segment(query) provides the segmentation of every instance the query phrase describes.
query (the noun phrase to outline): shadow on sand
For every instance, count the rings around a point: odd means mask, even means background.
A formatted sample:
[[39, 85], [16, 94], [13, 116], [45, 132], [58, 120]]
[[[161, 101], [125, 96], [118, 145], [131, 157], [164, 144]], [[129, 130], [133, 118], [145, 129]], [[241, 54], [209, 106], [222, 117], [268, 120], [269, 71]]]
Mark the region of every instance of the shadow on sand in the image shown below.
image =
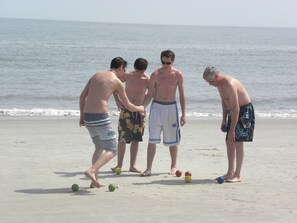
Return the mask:
[[217, 184], [217, 182], [212, 179], [193, 179], [190, 183], [186, 183], [183, 179], [178, 178], [172, 179], [170, 179], [166, 178], [168, 179], [157, 180], [149, 182], [139, 183], [134, 183], [134, 185], [140, 185], [157, 184], [169, 186], [171, 185], [172, 186], [188, 184], [191, 185], [195, 184], [199, 185], [212, 184]]
[[28, 189], [16, 190], [14, 191], [18, 193], [33, 194], [62, 194], [79, 195], [95, 195], [90, 191], [93, 189], [87, 188], [80, 188], [78, 191], [74, 192], [70, 189], [72, 188], [50, 188], [46, 189], [42, 188], [31, 188], [33, 189]]

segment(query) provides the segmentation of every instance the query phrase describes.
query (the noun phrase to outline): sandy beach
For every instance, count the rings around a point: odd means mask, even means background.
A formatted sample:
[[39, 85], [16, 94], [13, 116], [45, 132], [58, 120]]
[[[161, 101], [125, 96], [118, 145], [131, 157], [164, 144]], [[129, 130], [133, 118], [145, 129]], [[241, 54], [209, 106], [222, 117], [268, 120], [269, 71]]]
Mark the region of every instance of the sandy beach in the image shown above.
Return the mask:
[[[93, 149], [93, 145], [86, 129], [78, 127], [78, 118], [0, 118], [0, 140], [1, 182], [0, 223], [11, 222], [116, 222], [232, 222], [296, 222], [297, 214], [297, 188], [296, 141], [297, 119], [257, 119], [254, 142], [245, 144], [245, 156], [242, 172], [242, 183], [228, 183], [218, 184], [214, 179], [226, 172], [227, 162], [224, 140], [225, 135], [219, 131], [220, 120], [188, 120], [187, 124], [181, 129], [182, 139], [179, 149], [178, 168], [184, 172], [188, 170], [192, 172], [192, 183], [185, 183], [184, 177], [169, 176], [170, 158], [168, 148], [158, 144], [153, 166], [153, 175], [145, 178], [127, 171], [129, 167], [129, 150], [126, 151], [122, 175], [114, 175], [109, 168], [116, 166], [116, 157], [99, 172], [100, 182], [107, 184], [113, 183], [120, 186], [115, 192], [109, 192], [107, 187], [96, 189], [89, 189], [90, 182], [82, 173], [90, 166]], [[137, 167], [144, 171], [146, 164], [147, 130], [140, 146]], [[76, 182], [80, 187], [79, 192], [72, 192], [71, 187]], [[112, 123], [115, 129], [118, 121], [115, 117]]]

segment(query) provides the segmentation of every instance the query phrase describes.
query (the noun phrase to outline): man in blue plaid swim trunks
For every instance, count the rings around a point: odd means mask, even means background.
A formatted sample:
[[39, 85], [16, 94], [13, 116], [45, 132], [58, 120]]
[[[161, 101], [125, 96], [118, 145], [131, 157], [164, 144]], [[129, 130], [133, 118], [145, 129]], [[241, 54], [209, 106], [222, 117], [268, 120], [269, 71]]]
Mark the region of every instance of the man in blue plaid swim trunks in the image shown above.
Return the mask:
[[136, 106], [130, 102], [127, 96], [123, 85], [119, 78], [124, 74], [127, 63], [122, 57], [116, 57], [111, 61], [110, 70], [96, 73], [89, 80], [82, 92], [81, 92], [79, 105], [80, 107], [80, 115], [79, 126], [86, 126], [95, 146], [95, 150], [92, 159], [92, 166], [84, 174], [92, 181], [90, 187], [95, 187], [99, 188], [101, 185], [98, 180], [98, 170], [113, 158], [117, 153], [115, 133], [111, 127], [108, 115], [108, 103], [110, 96], [117, 92], [121, 99], [123, 105], [132, 111], [137, 111], [144, 115], [145, 115], [144, 108], [143, 106]]

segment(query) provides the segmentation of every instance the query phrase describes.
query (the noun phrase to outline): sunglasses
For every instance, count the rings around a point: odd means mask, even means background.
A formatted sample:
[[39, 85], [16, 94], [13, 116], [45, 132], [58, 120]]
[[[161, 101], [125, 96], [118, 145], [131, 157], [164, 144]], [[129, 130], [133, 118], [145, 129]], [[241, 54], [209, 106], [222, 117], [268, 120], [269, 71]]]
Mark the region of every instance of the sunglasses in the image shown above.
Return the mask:
[[163, 64], [169, 65], [173, 63], [171, 62], [167, 62], [161, 61], [162, 64], [165, 65]]

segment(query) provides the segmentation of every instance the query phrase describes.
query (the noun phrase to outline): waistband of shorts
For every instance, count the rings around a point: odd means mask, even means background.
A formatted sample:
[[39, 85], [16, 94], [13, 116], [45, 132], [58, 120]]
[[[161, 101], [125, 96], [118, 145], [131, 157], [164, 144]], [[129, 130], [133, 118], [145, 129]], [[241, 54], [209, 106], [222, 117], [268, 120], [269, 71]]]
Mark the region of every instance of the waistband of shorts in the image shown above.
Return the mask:
[[99, 126], [106, 125], [111, 123], [108, 113], [84, 113], [84, 122], [86, 126]]
[[169, 102], [165, 102], [154, 100], [153, 101], [153, 102], [158, 104], [167, 105], [176, 104], [176, 101]]
[[244, 108], [250, 105], [252, 105], [252, 102], [251, 102], [249, 103], [248, 103], [244, 105], [240, 106], [240, 108]]
[[[240, 110], [246, 108], [248, 106], [252, 105], [252, 102], [251, 102], [249, 103], [248, 103], [244, 105], [240, 106]], [[227, 114], [229, 116], [231, 116], [232, 112], [230, 111], [228, 111]]]
[[84, 115], [84, 117], [92, 118], [97, 119], [102, 119], [107, 118], [109, 117], [108, 113], [95, 113], [85, 112]]

